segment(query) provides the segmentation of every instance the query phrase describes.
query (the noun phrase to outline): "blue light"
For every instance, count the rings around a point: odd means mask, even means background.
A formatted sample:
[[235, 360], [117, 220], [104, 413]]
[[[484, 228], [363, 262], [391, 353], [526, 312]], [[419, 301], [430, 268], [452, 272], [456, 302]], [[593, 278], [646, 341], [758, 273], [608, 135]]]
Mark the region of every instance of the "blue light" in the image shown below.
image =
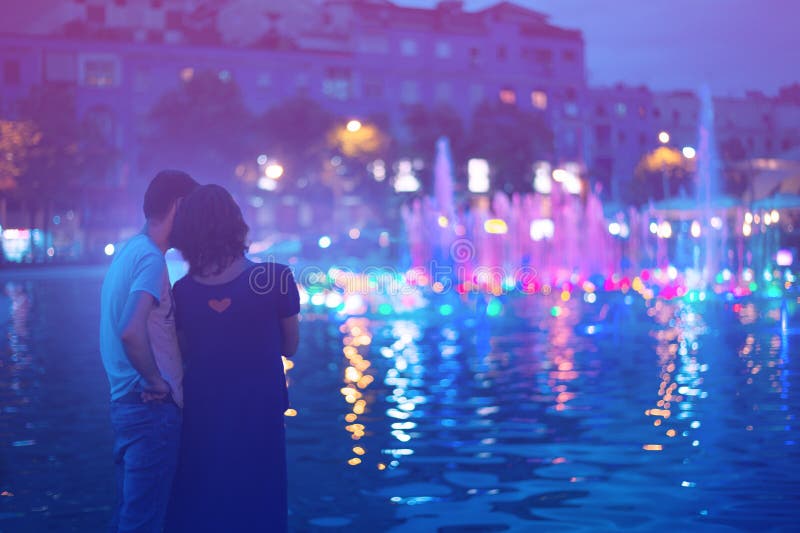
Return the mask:
[[331, 244], [331, 238], [327, 236], [323, 236], [319, 239], [318, 243], [319, 247], [323, 249], [327, 249]]

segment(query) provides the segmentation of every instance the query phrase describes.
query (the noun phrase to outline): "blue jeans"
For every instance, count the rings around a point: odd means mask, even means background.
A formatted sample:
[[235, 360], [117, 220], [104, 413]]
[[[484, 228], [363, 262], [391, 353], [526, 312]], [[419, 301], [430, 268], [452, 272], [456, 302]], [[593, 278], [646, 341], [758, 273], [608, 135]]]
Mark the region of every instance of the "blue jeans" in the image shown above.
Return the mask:
[[114, 432], [114, 459], [116, 471], [118, 502], [110, 528], [111, 533], [158, 533], [162, 531], [165, 513], [177, 464], [181, 425], [181, 411], [173, 402], [123, 403], [111, 401], [111, 419]]

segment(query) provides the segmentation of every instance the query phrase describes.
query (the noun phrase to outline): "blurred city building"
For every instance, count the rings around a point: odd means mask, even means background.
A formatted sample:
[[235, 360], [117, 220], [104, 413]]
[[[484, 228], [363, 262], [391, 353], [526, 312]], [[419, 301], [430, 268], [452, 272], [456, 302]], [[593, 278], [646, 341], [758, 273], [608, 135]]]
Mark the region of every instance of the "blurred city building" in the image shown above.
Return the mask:
[[[634, 176], [638, 165], [645, 155], [662, 145], [667, 145], [693, 156], [698, 145], [698, 125], [700, 113], [700, 101], [697, 94], [691, 91], [655, 92], [644, 86], [634, 87], [621, 84], [611, 87], [589, 87], [585, 115], [586, 133], [586, 164], [593, 179], [602, 184], [607, 197], [619, 201], [624, 199], [622, 193]], [[783, 88], [779, 95], [770, 97], [758, 92], [750, 92], [741, 97], [717, 97], [713, 99], [716, 136], [719, 153], [725, 162], [756, 173], [751, 193], [757, 198], [767, 193], [767, 188], [758, 185], [757, 171], [770, 161], [797, 161], [796, 147], [800, 146], [800, 85]]]
[[[99, 197], [124, 189], [136, 195], [144, 185], [143, 140], [152, 129], [152, 111], [164, 95], [208, 71], [223, 82], [236, 84], [248, 109], [255, 117], [301, 94], [344, 120], [381, 117], [393, 140], [412, 137], [406, 118], [413, 107], [450, 108], [467, 127], [483, 104], [515, 107], [542, 119], [554, 134], [547, 165], [575, 168], [607, 201], [624, 202], [643, 158], [660, 147], [669, 147], [692, 159], [697, 148], [700, 99], [693, 91], [655, 92], [643, 86], [588, 87], [582, 32], [553, 25], [545, 14], [505, 1], [471, 12], [460, 1], [444, 0], [432, 8], [402, 7], [383, 0], [30, 0], [4, 12], [0, 25], [0, 118], [17, 120], [21, 103], [35, 88], [52, 84], [71, 87], [80, 119], [92, 124], [117, 151], [113, 172], [106, 172]], [[759, 93], [714, 98], [716, 138], [727, 169], [752, 177], [741, 195], [755, 199], [796, 181], [800, 140], [800, 86], [794, 85], [771, 97]], [[282, 195], [282, 210], [295, 214], [300, 226], [316, 224], [301, 196]], [[345, 189], [333, 195], [355, 211], [360, 200]], [[380, 162], [383, 177], [394, 162]], [[18, 223], [16, 227], [36, 228], [39, 223]], [[523, 181], [533, 184], [533, 168]]]
[[234, 0], [157, 0], [145, 1], [105, 0], [71, 0], [56, 4], [33, 1], [28, 8], [1, 23], [0, 58], [4, 67], [2, 113], [13, 116], [15, 102], [37, 84], [52, 82], [75, 83], [80, 112], [97, 114], [128, 159], [125, 166], [135, 173], [138, 135], [147, 128], [147, 115], [161, 95], [202, 70], [211, 70], [239, 84], [248, 107], [259, 113], [299, 92], [318, 101], [341, 116], [363, 116], [379, 113], [388, 114], [394, 135], [405, 135], [402, 119], [405, 109], [415, 104], [450, 106], [468, 122], [474, 108], [484, 102], [501, 102], [545, 114], [554, 132], [555, 160], [582, 162], [584, 145], [582, 111], [586, 90], [583, 38], [580, 32], [556, 27], [543, 14], [506, 2], [475, 12], [465, 11], [461, 2], [446, 1], [431, 9], [406, 8], [381, 0], [278, 1]]

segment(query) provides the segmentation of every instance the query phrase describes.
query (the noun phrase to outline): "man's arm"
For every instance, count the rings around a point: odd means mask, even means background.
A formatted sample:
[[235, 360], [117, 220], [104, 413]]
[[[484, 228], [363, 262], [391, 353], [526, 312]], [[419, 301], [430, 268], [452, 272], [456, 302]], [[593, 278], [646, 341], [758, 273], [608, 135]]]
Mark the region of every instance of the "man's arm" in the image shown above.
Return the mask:
[[296, 314], [288, 317], [282, 318], [281, 317], [280, 324], [282, 335], [282, 355], [288, 358], [293, 356], [297, 350], [299, 342], [299, 315]]
[[142, 387], [151, 399], [161, 399], [171, 392], [168, 384], [162, 377], [156, 364], [151, 348], [147, 326], [147, 319], [155, 303], [155, 298], [146, 291], [137, 290], [129, 293], [122, 315], [120, 326], [120, 336], [125, 353], [132, 365], [142, 377]]

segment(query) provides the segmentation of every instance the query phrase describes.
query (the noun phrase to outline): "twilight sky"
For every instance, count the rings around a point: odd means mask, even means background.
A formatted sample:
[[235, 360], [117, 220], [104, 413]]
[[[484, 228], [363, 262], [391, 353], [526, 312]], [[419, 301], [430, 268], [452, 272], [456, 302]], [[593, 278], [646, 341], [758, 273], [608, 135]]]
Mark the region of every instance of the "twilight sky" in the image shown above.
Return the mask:
[[[768, 94], [775, 94], [779, 86], [800, 81], [800, 0], [514, 0], [518, 4], [548, 14], [556, 25], [583, 30], [585, 40], [589, 80], [592, 85], [609, 85], [621, 81], [632, 85], [645, 84], [655, 89], [696, 89], [704, 82], [710, 83], [713, 93], [720, 95], [738, 95], [749, 89], [762, 90]], [[436, 4], [436, 0], [395, 0], [396, 4], [429, 7]], [[481, 8], [493, 4], [494, 0], [465, 0], [467, 9]]]

